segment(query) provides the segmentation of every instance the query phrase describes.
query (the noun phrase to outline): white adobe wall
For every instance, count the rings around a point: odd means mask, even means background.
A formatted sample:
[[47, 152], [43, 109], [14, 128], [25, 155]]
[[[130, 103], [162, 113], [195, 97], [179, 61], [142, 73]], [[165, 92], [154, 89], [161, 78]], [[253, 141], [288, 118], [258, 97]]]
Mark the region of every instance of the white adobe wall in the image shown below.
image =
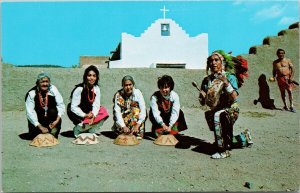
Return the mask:
[[[118, 62], [110, 61], [110, 68], [147, 68], [155, 66], [156, 63], [185, 63], [187, 69], [205, 69], [206, 65], [206, 59], [208, 56], [208, 34], [204, 33], [194, 37], [190, 37], [180, 26], [170, 19], [157, 19], [139, 38], [126, 33], [122, 33], [121, 54], [121, 60]], [[161, 23], [169, 23], [170, 27], [170, 36], [161, 36]]]

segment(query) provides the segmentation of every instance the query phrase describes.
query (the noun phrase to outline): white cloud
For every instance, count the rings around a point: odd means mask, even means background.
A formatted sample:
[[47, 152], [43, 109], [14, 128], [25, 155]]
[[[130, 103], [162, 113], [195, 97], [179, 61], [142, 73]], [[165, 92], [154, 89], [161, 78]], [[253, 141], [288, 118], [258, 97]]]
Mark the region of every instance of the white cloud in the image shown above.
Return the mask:
[[283, 19], [282, 17], [278, 23], [278, 25], [290, 25], [298, 21], [297, 18], [293, 17], [283, 17]]
[[236, 0], [231, 4], [235, 5], [239, 5], [242, 4], [243, 0]]
[[284, 12], [287, 7], [288, 6], [283, 6], [279, 4], [277, 4], [270, 7], [257, 11], [253, 17], [252, 18], [253, 21], [259, 22], [263, 21], [280, 17]]
[[241, 5], [244, 4], [242, 5], [256, 4], [260, 2], [256, 0], [229, 0], [227, 1], [232, 1], [232, 5]]

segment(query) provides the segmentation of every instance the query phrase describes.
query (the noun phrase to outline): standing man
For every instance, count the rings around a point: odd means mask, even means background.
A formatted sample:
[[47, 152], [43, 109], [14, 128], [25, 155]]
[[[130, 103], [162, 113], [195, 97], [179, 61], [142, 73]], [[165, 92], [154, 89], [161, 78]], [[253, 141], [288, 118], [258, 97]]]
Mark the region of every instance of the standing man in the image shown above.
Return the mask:
[[32, 139], [41, 133], [51, 133], [57, 139], [61, 128], [61, 118], [65, 111], [65, 105], [62, 97], [58, 90], [55, 86], [51, 84], [50, 80], [50, 76], [46, 73], [40, 73], [37, 78], [36, 85], [26, 93], [25, 99], [26, 113], [28, 121], [29, 133], [30, 138]]
[[[285, 57], [285, 50], [281, 49], [278, 49], [276, 53], [278, 58], [278, 59], [273, 62], [273, 69], [272, 73], [274, 78], [269, 79], [274, 82], [276, 77], [276, 79], [280, 90], [282, 100], [284, 105], [283, 110], [290, 110], [292, 112], [297, 112], [294, 108], [293, 102], [292, 89], [294, 85], [293, 81], [294, 77], [294, 67], [290, 59], [286, 58]], [[289, 97], [290, 105], [290, 109], [288, 109], [286, 102], [286, 100], [285, 89], [287, 92]]]

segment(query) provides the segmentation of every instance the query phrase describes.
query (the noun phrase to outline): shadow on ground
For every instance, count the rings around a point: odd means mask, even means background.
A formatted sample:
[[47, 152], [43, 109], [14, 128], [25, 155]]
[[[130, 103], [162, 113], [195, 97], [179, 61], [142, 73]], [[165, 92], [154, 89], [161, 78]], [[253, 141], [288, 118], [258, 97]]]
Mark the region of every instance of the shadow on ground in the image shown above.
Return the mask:
[[72, 130], [68, 130], [68, 131], [61, 132], [60, 135], [64, 137], [70, 138], [74, 138], [74, 134]]
[[23, 133], [18, 135], [21, 139], [26, 140], [32, 140], [32, 138], [29, 133]]

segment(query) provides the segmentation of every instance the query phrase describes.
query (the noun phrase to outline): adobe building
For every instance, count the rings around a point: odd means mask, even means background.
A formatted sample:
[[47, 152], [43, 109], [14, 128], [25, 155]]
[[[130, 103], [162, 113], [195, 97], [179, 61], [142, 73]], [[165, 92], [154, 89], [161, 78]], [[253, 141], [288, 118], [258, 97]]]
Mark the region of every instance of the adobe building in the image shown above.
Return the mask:
[[98, 67], [99, 68], [108, 68], [108, 64], [109, 56], [80, 56], [80, 68], [86, 68], [91, 65], [94, 65]]
[[206, 69], [206, 60], [208, 56], [208, 33], [203, 33], [191, 38], [176, 22], [165, 17], [166, 11], [165, 7], [162, 9], [164, 17], [162, 19], [158, 19], [147, 28], [139, 38], [127, 33], [121, 33], [121, 41], [115, 50], [111, 52], [112, 54], [109, 60], [108, 68], [175, 68], [198, 69]]

